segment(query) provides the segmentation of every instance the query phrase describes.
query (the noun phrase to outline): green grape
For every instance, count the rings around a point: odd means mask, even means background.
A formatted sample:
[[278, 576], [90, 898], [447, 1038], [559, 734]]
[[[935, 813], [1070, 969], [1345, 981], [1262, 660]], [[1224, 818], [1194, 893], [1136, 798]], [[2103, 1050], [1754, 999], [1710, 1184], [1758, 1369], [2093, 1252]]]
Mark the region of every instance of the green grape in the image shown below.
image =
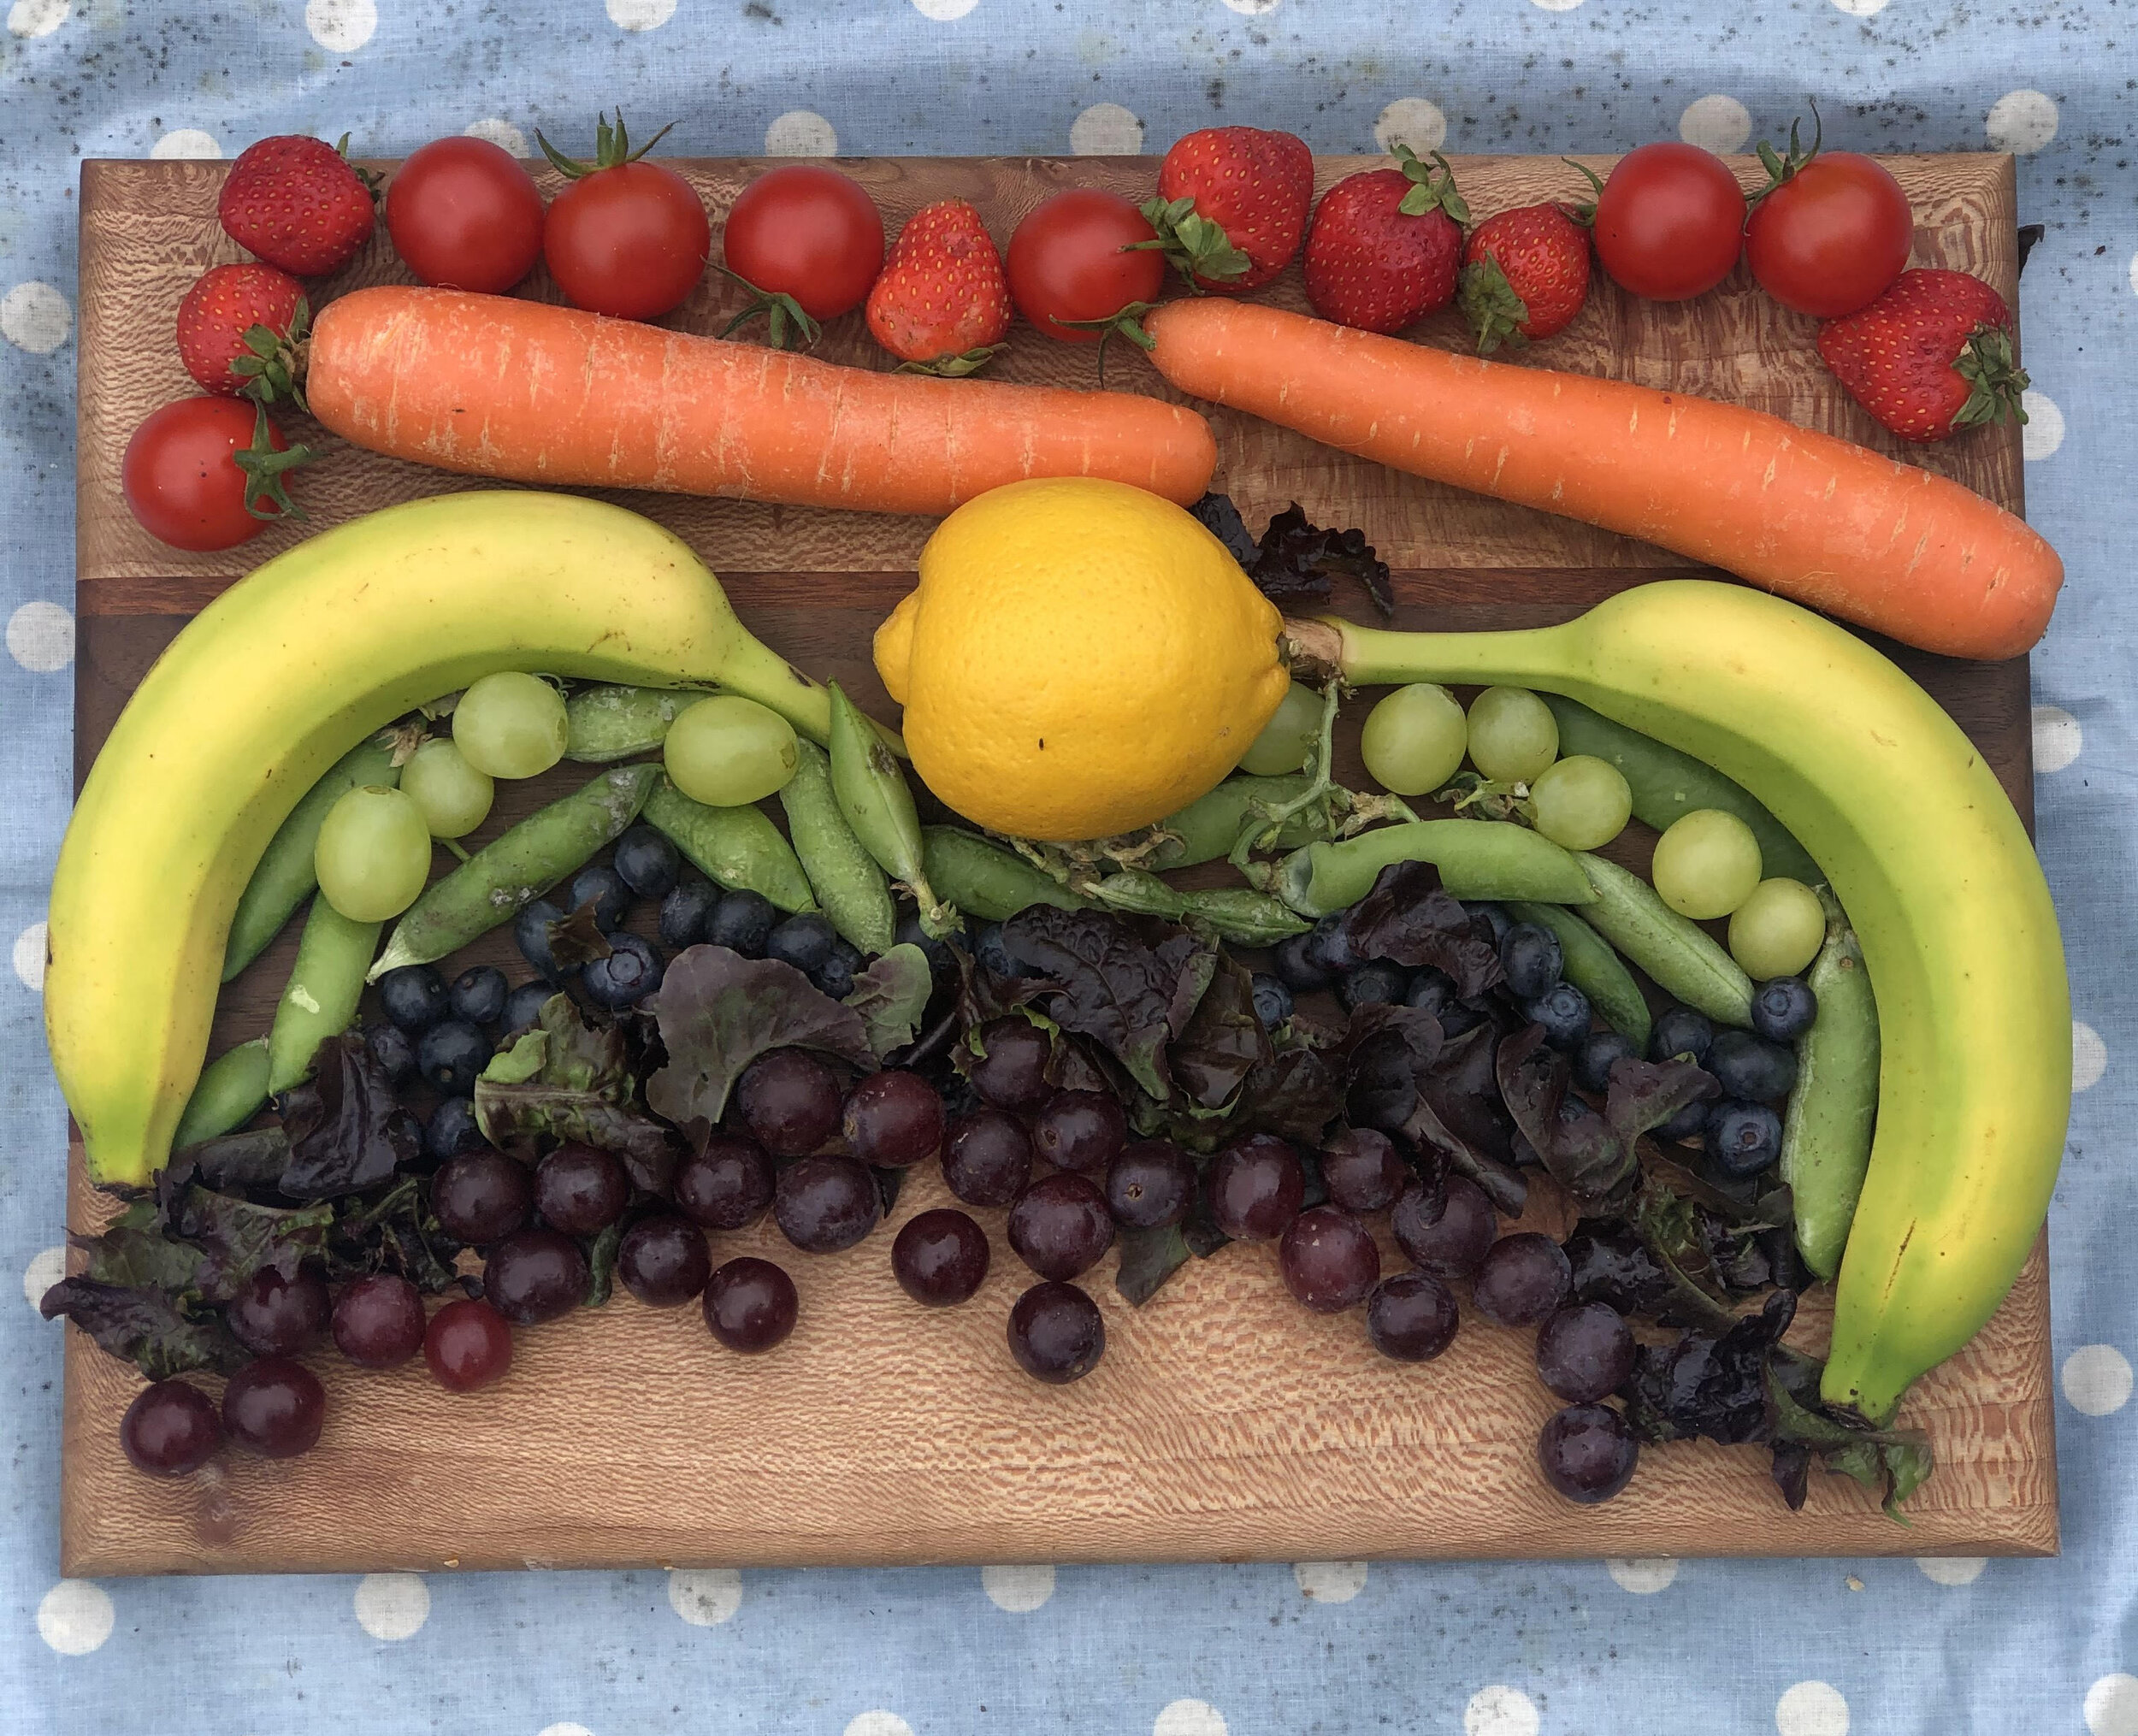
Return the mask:
[[373, 785], [351, 788], [338, 800], [322, 821], [315, 847], [314, 863], [320, 891], [334, 911], [351, 922], [381, 922], [406, 910], [423, 889], [432, 859], [432, 837], [417, 802], [404, 790]]
[[664, 765], [676, 787], [693, 800], [712, 806], [741, 806], [774, 794], [788, 782], [797, 765], [798, 752], [794, 728], [780, 715], [748, 698], [722, 694], [700, 700], [677, 715], [663, 744]]
[[1468, 724], [1468, 751], [1474, 765], [1486, 778], [1501, 783], [1527, 782], [1539, 776], [1557, 757], [1558, 733], [1556, 717], [1542, 700], [1532, 692], [1520, 688], [1497, 687], [1485, 689], [1471, 705]]
[[1592, 851], [1612, 841], [1624, 828], [1631, 815], [1631, 790], [1627, 779], [1614, 765], [1597, 756], [1576, 755], [1556, 761], [1531, 782], [1532, 816], [1536, 830], [1550, 841], [1571, 850]]
[[400, 787], [418, 805], [433, 838], [458, 839], [475, 830], [488, 815], [495, 794], [493, 777], [470, 765], [458, 746], [450, 739], [431, 738], [422, 742], [403, 768]]
[[1444, 787], [1460, 766], [1468, 745], [1468, 726], [1462, 707], [1446, 688], [1427, 682], [1397, 688], [1377, 703], [1367, 718], [1361, 735], [1361, 752], [1367, 771], [1385, 789], [1402, 796], [1427, 795]]
[[562, 759], [570, 735], [565, 703], [556, 688], [537, 676], [517, 671], [500, 671], [481, 677], [464, 690], [452, 714], [452, 736], [468, 765], [493, 778], [527, 778], [552, 768]]
[[1745, 902], [1762, 879], [1762, 859], [1757, 839], [1744, 820], [1717, 808], [1687, 812], [1672, 824], [1657, 841], [1651, 866], [1651, 877], [1655, 890], [1669, 907], [1696, 921], [1728, 916]]
[[1237, 764], [1239, 770], [1255, 776], [1274, 776], [1299, 771], [1319, 740], [1323, 709], [1322, 698], [1312, 690], [1293, 682], [1268, 723]]
[[1825, 941], [1826, 918], [1816, 895], [1802, 883], [1790, 877], [1763, 879], [1731, 916], [1728, 934], [1729, 951], [1756, 983], [1801, 973], [1815, 960]]

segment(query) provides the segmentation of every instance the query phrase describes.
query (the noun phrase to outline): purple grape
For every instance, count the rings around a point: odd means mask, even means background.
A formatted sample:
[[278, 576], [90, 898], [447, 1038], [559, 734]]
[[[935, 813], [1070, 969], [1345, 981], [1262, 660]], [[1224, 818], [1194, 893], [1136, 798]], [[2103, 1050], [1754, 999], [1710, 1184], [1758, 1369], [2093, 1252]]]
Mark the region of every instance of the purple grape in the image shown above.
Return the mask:
[[972, 1086], [984, 1101], [997, 1109], [1031, 1112], [1044, 1103], [1053, 1089], [1045, 1074], [1053, 1050], [1049, 1036], [1022, 1016], [1013, 1014], [990, 1021], [978, 1033], [978, 1045], [984, 1053], [973, 1061], [969, 1071]]
[[1119, 1102], [1108, 1093], [1081, 1090], [1054, 1091], [1041, 1109], [1033, 1124], [1032, 1138], [1038, 1156], [1058, 1167], [1095, 1174], [1102, 1173], [1122, 1150], [1127, 1137], [1126, 1118]]
[[1321, 1150], [1321, 1171], [1332, 1202], [1349, 1210], [1369, 1213], [1393, 1207], [1413, 1176], [1389, 1136], [1370, 1128], [1346, 1129], [1330, 1139]]
[[1479, 1313], [1492, 1323], [1506, 1326], [1534, 1326], [1547, 1319], [1564, 1303], [1571, 1289], [1571, 1264], [1559, 1244], [1541, 1233], [1530, 1231], [1509, 1235], [1491, 1244], [1476, 1273], [1473, 1284], [1473, 1302]]
[[414, 1284], [399, 1273], [378, 1272], [356, 1280], [344, 1289], [333, 1310], [333, 1337], [344, 1356], [363, 1367], [380, 1368], [397, 1367], [414, 1355], [423, 1345], [427, 1324], [422, 1296]]
[[579, 1142], [568, 1142], [544, 1157], [534, 1170], [533, 1198], [539, 1214], [553, 1229], [575, 1237], [593, 1236], [620, 1218], [630, 1197], [630, 1182], [618, 1159], [608, 1151]]
[[1402, 1361], [1426, 1361], [1440, 1355], [1453, 1340], [1460, 1322], [1456, 1298], [1438, 1278], [1421, 1270], [1394, 1274], [1376, 1286], [1367, 1304], [1367, 1329], [1369, 1340], [1383, 1355]]
[[326, 1398], [319, 1380], [300, 1364], [285, 1357], [266, 1357], [249, 1363], [231, 1376], [226, 1386], [221, 1408], [222, 1426], [234, 1443], [262, 1456], [279, 1459], [302, 1455], [317, 1443], [325, 1420]]
[[741, 1230], [757, 1221], [771, 1202], [775, 1186], [774, 1166], [762, 1148], [748, 1138], [713, 1134], [701, 1148], [687, 1155], [678, 1166], [673, 1184], [676, 1206], [686, 1216], [705, 1227], [718, 1230]]
[[1113, 1226], [1104, 1195], [1090, 1178], [1070, 1171], [1058, 1171], [1029, 1185], [1010, 1209], [1006, 1231], [1013, 1250], [1040, 1278], [1064, 1281], [1079, 1275], [1098, 1262], [1112, 1243]]
[[223, 1437], [222, 1426], [213, 1402], [187, 1381], [174, 1378], [151, 1385], [136, 1396], [122, 1418], [120, 1439], [127, 1457], [137, 1469], [153, 1476], [169, 1479], [188, 1475], [207, 1462], [219, 1449]]
[[1285, 1140], [1258, 1133], [1224, 1148], [1213, 1162], [1208, 1178], [1212, 1213], [1220, 1228], [1233, 1240], [1272, 1240], [1281, 1235], [1302, 1208], [1304, 1195], [1304, 1172], [1296, 1152]]
[[803, 1251], [816, 1254], [836, 1253], [855, 1245], [870, 1233], [882, 1216], [882, 1196], [870, 1171], [853, 1159], [838, 1154], [804, 1158], [787, 1166], [777, 1177], [773, 1203], [774, 1219], [788, 1241]]
[[938, 1151], [945, 1131], [945, 1112], [941, 1093], [919, 1074], [902, 1070], [884, 1070], [861, 1079], [848, 1095], [843, 1108], [842, 1131], [852, 1155], [871, 1166], [907, 1167], [921, 1162]]
[[472, 1245], [484, 1245], [524, 1225], [534, 1204], [534, 1180], [527, 1165], [487, 1147], [449, 1159], [437, 1171], [430, 1181], [432, 1208], [445, 1232], [458, 1241]]
[[1106, 1336], [1102, 1314], [1089, 1296], [1072, 1284], [1048, 1280], [1025, 1290], [1013, 1308], [1007, 1327], [1009, 1347], [1015, 1360], [1031, 1377], [1050, 1385], [1068, 1385], [1090, 1373], [1103, 1355]]
[[774, 1156], [794, 1157], [814, 1153], [840, 1128], [843, 1098], [838, 1077], [826, 1062], [812, 1053], [791, 1048], [771, 1050], [753, 1060], [742, 1073], [736, 1087], [736, 1107], [752, 1135]]
[[1467, 1277], [1477, 1271], [1493, 1243], [1497, 1222], [1490, 1202], [1480, 1189], [1466, 1177], [1450, 1175], [1440, 1189], [1430, 1189], [1421, 1183], [1413, 1183], [1398, 1200], [1391, 1222], [1395, 1237], [1407, 1256], [1421, 1269], [1442, 1278]]
[[1372, 1235], [1357, 1219], [1337, 1206], [1325, 1205], [1301, 1213], [1285, 1231], [1278, 1248], [1280, 1274], [1295, 1298], [1311, 1311], [1338, 1313], [1365, 1302], [1379, 1276], [1379, 1255]]
[[1630, 1326], [1616, 1310], [1602, 1302], [1593, 1302], [1564, 1307], [1550, 1316], [1538, 1332], [1536, 1361], [1542, 1383], [1556, 1396], [1570, 1404], [1593, 1403], [1616, 1391], [1631, 1374], [1636, 1358], [1637, 1345]]
[[576, 1241], [554, 1228], [529, 1227], [513, 1232], [491, 1245], [483, 1275], [484, 1296], [509, 1323], [522, 1326], [538, 1324], [565, 1315], [584, 1302], [590, 1276], [586, 1257]]
[[772, 1349], [791, 1334], [798, 1317], [798, 1294], [790, 1276], [776, 1263], [744, 1255], [728, 1261], [711, 1274], [703, 1292], [702, 1311], [710, 1332], [725, 1348], [743, 1354], [760, 1354]]
[[1639, 1447], [1629, 1425], [1616, 1409], [1598, 1404], [1576, 1404], [1558, 1411], [1544, 1424], [1539, 1443], [1539, 1461], [1546, 1481], [1562, 1497], [1579, 1504], [1594, 1504], [1611, 1498], [1625, 1488], [1636, 1469]]
[[328, 1326], [332, 1308], [325, 1280], [310, 1267], [302, 1267], [294, 1279], [286, 1279], [277, 1268], [262, 1267], [229, 1305], [226, 1314], [232, 1333], [244, 1348], [257, 1356], [297, 1355], [315, 1343]]
[[900, 1229], [892, 1249], [894, 1275], [908, 1296], [924, 1305], [937, 1307], [960, 1304], [976, 1293], [984, 1281], [990, 1264], [990, 1249], [985, 1231], [969, 1214], [947, 1207], [920, 1213]]
[[1125, 1229], [1153, 1229], [1168, 1226], [1183, 1221], [1193, 1202], [1197, 1178], [1193, 1162], [1168, 1140], [1144, 1140], [1126, 1145], [1107, 1172], [1106, 1190], [1108, 1207], [1117, 1223]]
[[1014, 1202], [1029, 1179], [1032, 1160], [1031, 1143], [1021, 1123], [1000, 1109], [981, 1109], [957, 1119], [951, 1125], [944, 1147], [942, 1169], [950, 1191], [966, 1204], [1007, 1207]]
[[702, 1230], [681, 1215], [664, 1213], [641, 1219], [623, 1233], [617, 1249], [617, 1275], [635, 1298], [647, 1306], [664, 1308], [681, 1306], [701, 1292], [709, 1277], [710, 1260]]

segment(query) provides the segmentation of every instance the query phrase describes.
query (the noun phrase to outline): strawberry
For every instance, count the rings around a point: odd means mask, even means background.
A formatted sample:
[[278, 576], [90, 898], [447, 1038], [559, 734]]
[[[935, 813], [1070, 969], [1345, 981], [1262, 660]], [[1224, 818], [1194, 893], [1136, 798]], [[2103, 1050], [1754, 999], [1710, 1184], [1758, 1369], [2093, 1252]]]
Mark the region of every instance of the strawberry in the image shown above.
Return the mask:
[[220, 197], [217, 215], [227, 234], [266, 263], [301, 277], [334, 273], [350, 262], [370, 237], [375, 221], [373, 186], [346, 158], [346, 135], [339, 148], [307, 135], [287, 135], [260, 140], [243, 151], [232, 166]]
[[1942, 269], [1911, 269], [1864, 310], [1822, 324], [1816, 343], [1818, 353], [1847, 390], [1881, 424], [1905, 439], [1920, 442], [1940, 441], [1968, 426], [2013, 417], [2023, 423], [2028, 419], [2019, 399], [2029, 379], [2016, 364], [2011, 341], [2012, 315], [1999, 292], [1968, 274]]
[[1497, 213], [1474, 229], [1465, 246], [1457, 294], [1462, 310], [1477, 333], [1479, 354], [1488, 354], [1509, 340], [1518, 345], [1554, 335], [1568, 325], [1585, 304], [1590, 280], [1590, 245], [1587, 233], [1555, 204], [1541, 204]]
[[906, 223], [867, 298], [865, 319], [881, 345], [901, 360], [901, 370], [963, 375], [982, 368], [1000, 349], [1011, 325], [1012, 310], [1002, 261], [973, 205], [953, 198], [924, 208]]
[[302, 286], [290, 275], [269, 265], [244, 263], [217, 266], [204, 273], [187, 292], [179, 308], [176, 333], [179, 352], [188, 374], [207, 391], [223, 396], [247, 395], [266, 403], [298, 395], [293, 375], [293, 353], [308, 325], [308, 309]]
[[1237, 294], [1258, 287], [1276, 276], [1298, 252], [1313, 198], [1313, 162], [1305, 142], [1286, 132], [1227, 126], [1190, 133], [1171, 147], [1161, 166], [1158, 196], [1141, 207], [1159, 239], [1166, 258], [1196, 289]]
[[1468, 210], [1456, 191], [1445, 159], [1438, 153], [1423, 162], [1404, 145], [1395, 147], [1399, 168], [1361, 172], [1337, 184], [1321, 200], [1308, 237], [1303, 261], [1308, 298], [1317, 313], [1339, 323], [1382, 334], [1395, 333], [1450, 304], [1454, 299]]

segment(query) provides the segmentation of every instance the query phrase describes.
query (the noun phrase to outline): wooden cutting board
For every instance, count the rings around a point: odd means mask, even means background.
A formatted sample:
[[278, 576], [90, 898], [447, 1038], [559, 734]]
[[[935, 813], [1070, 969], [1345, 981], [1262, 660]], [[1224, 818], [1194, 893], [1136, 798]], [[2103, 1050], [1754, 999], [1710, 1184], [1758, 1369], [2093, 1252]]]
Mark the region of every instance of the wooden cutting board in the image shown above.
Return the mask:
[[[70, 1331], [67, 1352], [62, 1553], [66, 1573], [1335, 1557], [2053, 1553], [2058, 1539], [2046, 1255], [2039, 1246], [2008, 1302], [1965, 1353], [1919, 1384], [1903, 1419], [1931, 1432], [1940, 1463], [1901, 1529], [1846, 1480], [1818, 1477], [1802, 1514], [1783, 1509], [1758, 1450], [1685, 1444], [1648, 1452], [1629, 1491], [1601, 1509], [1574, 1509], [1545, 1489], [1533, 1465], [1536, 1431], [1556, 1405], [1533, 1377], [1529, 1337], [1468, 1320], [1449, 1353], [1422, 1368], [1390, 1364], [1366, 1346], [1357, 1316], [1308, 1316], [1284, 1294], [1269, 1247], [1237, 1247], [1188, 1267], [1140, 1311], [1113, 1294], [1110, 1259], [1089, 1281], [1107, 1316], [1108, 1352], [1092, 1377], [1061, 1391], [1026, 1380], [1007, 1358], [1002, 1326], [1022, 1273], [989, 1212], [996, 1267], [972, 1303], [940, 1313], [910, 1305], [890, 1278], [888, 1242], [898, 1222], [946, 1197], [933, 1172], [912, 1178], [889, 1225], [847, 1256], [798, 1256], [766, 1228], [719, 1240], [716, 1257], [759, 1250], [787, 1264], [801, 1291], [801, 1325], [779, 1353], [755, 1361], [719, 1352], [692, 1308], [659, 1314], [628, 1299], [519, 1336], [513, 1376], [483, 1394], [449, 1397], [420, 1368], [368, 1374], [317, 1354], [331, 1408], [321, 1447], [294, 1462], [240, 1459], [177, 1485], [134, 1475], [116, 1444], [135, 1375]], [[213, 220], [221, 164], [90, 162], [81, 180], [78, 776], [152, 658], [197, 608], [298, 533], [281, 528], [227, 555], [182, 556], [146, 538], [120, 504], [117, 461], [144, 414], [190, 388], [169, 340], [176, 303], [200, 269], [241, 257]], [[1320, 523], [1361, 526], [1395, 566], [1403, 625], [1470, 629], [1558, 622], [1627, 584], [1694, 568], [1656, 548], [1365, 465], [1246, 417], [1218, 410], [1220, 479], [1254, 525], [1295, 499]], [[867, 659], [868, 633], [908, 584], [928, 523], [644, 494], [617, 497], [682, 533], [717, 570], [751, 628], [800, 664], [888, 707]], [[1742, 274], [1690, 305], [1642, 304], [1600, 280], [1585, 313], [1538, 361], [1737, 400], [1896, 452], [1816, 363], [1811, 324], [1766, 299]], [[1000, 241], [1041, 198], [1072, 184], [1148, 193], [1151, 159], [883, 159], [849, 163], [896, 229], [919, 206], [953, 195], [975, 202]], [[2009, 157], [1889, 158], [1918, 213], [1915, 261], [1974, 271], [2013, 299], [2018, 263]], [[1972, 735], [2021, 810], [2032, 813], [2027, 669], [1897, 654]], [[302, 424], [328, 459], [297, 485], [316, 526], [464, 482], [348, 448]], [[1477, 216], [1580, 188], [1556, 158], [1456, 158], [1455, 169]], [[1907, 456], [2019, 509], [2018, 434], [1999, 428]], [[215, 1049], [264, 1030], [295, 947], [292, 930], [222, 996]], [[1090, 385], [1094, 354], [1018, 328], [997, 377]], [[718, 219], [764, 162], [681, 162]], [[716, 331], [741, 295], [712, 277], [670, 323]], [[402, 276], [381, 233], [322, 295]], [[561, 772], [501, 792], [494, 829], [571, 783]], [[881, 367], [856, 316], [828, 329], [821, 354]], [[71, 1224], [93, 1229], [109, 1208], [88, 1185], [71, 1151]], [[1108, 383], [1166, 396], [1140, 357], [1117, 347]], [[1794, 1337], [1816, 1349], [1828, 1314], [1812, 1296]], [[1465, 334], [1444, 314], [1413, 335], [1453, 347]], [[1304, 307], [1296, 269], [1264, 293], [1278, 304]], [[1332, 157], [1317, 165], [1323, 187], [1367, 161]], [[499, 936], [475, 954], [525, 973]], [[1635, 827], [1623, 853], [1641, 866], [1652, 840]], [[540, 273], [523, 292], [555, 297]]]

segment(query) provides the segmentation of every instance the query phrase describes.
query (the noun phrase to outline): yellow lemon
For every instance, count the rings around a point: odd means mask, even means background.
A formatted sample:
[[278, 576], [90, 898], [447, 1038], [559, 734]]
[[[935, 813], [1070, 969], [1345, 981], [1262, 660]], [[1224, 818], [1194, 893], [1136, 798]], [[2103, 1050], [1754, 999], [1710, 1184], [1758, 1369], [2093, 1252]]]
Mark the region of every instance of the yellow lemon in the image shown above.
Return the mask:
[[975, 498], [943, 521], [920, 555], [918, 586], [877, 630], [874, 658], [889, 693], [905, 707], [904, 734], [916, 771], [945, 803], [977, 824], [1016, 836], [1062, 841], [1112, 836], [1157, 820], [1207, 791], [1233, 768], [1285, 696], [1290, 680], [1276, 645], [1281, 617], [1214, 535], [1182, 508], [1128, 485], [1087, 478], [1015, 482]]

